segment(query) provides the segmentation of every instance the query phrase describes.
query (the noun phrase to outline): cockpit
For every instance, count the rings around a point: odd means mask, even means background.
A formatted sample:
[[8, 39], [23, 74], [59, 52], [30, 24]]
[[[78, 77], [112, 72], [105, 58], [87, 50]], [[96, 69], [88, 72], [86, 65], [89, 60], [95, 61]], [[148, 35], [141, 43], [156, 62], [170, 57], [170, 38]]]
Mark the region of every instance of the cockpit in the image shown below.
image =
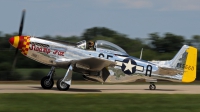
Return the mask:
[[82, 40], [82, 41], [76, 43], [76, 46], [81, 49], [84, 49], [85, 51], [86, 47], [86, 40]]
[[92, 47], [94, 48], [91, 48], [91, 42], [90, 40], [87, 44], [86, 40], [81, 40], [83, 41], [77, 42], [77, 47], [81, 49], [88, 50], [105, 51], [103, 52], [110, 53], [108, 52], [113, 53], [122, 54], [120, 53], [125, 54], [127, 54], [125, 50], [124, 50], [120, 47], [115, 44], [112, 43], [104, 40], [98, 40], [94, 42], [93, 41], [93, 45]]

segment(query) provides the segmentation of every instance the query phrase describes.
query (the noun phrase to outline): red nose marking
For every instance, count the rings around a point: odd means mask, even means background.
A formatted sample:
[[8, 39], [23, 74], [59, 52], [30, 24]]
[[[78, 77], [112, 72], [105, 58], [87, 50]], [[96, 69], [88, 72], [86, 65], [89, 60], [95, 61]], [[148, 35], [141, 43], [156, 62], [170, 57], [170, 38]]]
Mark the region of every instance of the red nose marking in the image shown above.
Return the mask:
[[14, 37], [11, 37], [9, 40], [9, 42], [12, 46], [14, 42]]
[[[14, 46], [15, 48], [22, 49], [23, 46], [23, 44], [27, 44], [27, 39], [29, 39], [30, 38], [30, 36], [14, 36], [14, 37], [12, 37], [9, 39], [9, 41], [11, 45]], [[25, 42], [25, 43], [24, 43]]]

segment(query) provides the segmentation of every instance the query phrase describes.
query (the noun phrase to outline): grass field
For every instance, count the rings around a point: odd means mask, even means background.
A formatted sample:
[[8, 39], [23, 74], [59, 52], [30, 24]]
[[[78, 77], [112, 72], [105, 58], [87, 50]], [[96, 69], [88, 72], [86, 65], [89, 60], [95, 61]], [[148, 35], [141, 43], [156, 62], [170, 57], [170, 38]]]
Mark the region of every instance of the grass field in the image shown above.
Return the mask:
[[173, 95], [155, 94], [0, 94], [0, 112], [58, 112], [62, 111], [71, 112], [200, 112], [200, 95], [179, 95], [171, 94]]

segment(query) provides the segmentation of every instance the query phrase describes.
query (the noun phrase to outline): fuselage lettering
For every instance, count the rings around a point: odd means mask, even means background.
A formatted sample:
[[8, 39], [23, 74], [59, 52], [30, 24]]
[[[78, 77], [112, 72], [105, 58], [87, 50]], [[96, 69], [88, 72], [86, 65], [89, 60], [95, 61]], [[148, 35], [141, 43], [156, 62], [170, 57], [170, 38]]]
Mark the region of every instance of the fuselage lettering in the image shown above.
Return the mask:
[[107, 59], [112, 58], [114, 57], [110, 55], [107, 55]]
[[62, 51], [54, 50], [53, 54], [56, 54], [60, 56], [64, 56], [64, 52]]
[[147, 76], [151, 77], [152, 70], [152, 66], [151, 65], [147, 65], [146, 70], [145, 76]]
[[50, 46], [46, 44], [43, 44], [35, 42], [31, 42], [31, 47], [30, 45], [29, 49], [32, 50], [44, 53], [48, 54], [51, 53], [51, 50], [53, 54], [61, 56], [64, 56], [65, 51], [64, 53], [64, 51], [56, 50], [52, 50], [48, 47]]
[[98, 57], [100, 57], [108, 59], [113, 58], [113, 56], [111, 55], [106, 55], [106, 56], [102, 53], [100, 53]]
[[104, 58], [104, 54], [102, 53], [100, 53], [99, 56], [100, 57]]
[[31, 50], [38, 51], [39, 52], [43, 52], [47, 54], [49, 54], [51, 52], [49, 48], [38, 46], [37, 47], [34, 43], [33, 45], [30, 45], [32, 46], [28, 48]]

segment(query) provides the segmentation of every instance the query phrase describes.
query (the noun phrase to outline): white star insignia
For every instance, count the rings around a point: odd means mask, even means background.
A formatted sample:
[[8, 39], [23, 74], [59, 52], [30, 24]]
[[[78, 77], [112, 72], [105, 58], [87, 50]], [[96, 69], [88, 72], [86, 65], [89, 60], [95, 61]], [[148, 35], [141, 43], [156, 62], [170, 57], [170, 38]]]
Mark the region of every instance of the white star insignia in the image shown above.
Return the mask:
[[126, 67], [124, 70], [124, 71], [129, 70], [132, 74], [132, 68], [136, 66], [137, 65], [133, 65], [132, 66], [131, 61], [130, 59], [128, 63], [124, 63]]

